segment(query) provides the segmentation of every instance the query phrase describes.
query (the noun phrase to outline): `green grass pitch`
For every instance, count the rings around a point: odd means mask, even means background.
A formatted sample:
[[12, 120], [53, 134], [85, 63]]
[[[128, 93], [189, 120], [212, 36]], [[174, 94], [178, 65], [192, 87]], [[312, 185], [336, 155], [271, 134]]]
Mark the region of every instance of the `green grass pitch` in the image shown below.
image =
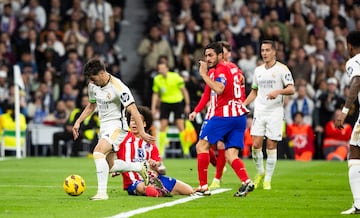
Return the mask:
[[[96, 193], [96, 181], [95, 168], [92, 158], [30, 158], [23, 159], [7, 159], [0, 162], [0, 217], [110, 217], [120, 213], [151, 206], [184, 198], [184, 196], [176, 196], [168, 198], [154, 198], [129, 196], [121, 189], [122, 182], [120, 177], [114, 178], [109, 177], [108, 191], [110, 199], [106, 201], [91, 201], [87, 199]], [[233, 190], [218, 194], [193, 200], [185, 203], [154, 210], [134, 216], [135, 217], [157, 218], [162, 217], [232, 217], [310, 217], [314, 218], [323, 217], [339, 217], [341, 211], [349, 208], [353, 202], [348, 181], [347, 162], [329, 162], [323, 161], [301, 162], [279, 160], [272, 180], [272, 190], [256, 189], [245, 198], [236, 198], [232, 196], [239, 186], [239, 182], [229, 165], [223, 179], [222, 188], [229, 188]], [[188, 183], [194, 187], [197, 187], [197, 164], [196, 159], [165, 159], [168, 175]], [[79, 174], [85, 179], [87, 188], [81, 196], [75, 197], [68, 196], [63, 190], [63, 181], [69, 174]], [[244, 160], [251, 179], [255, 174], [255, 169], [252, 160]], [[209, 166], [209, 184], [214, 174], [214, 168]]]

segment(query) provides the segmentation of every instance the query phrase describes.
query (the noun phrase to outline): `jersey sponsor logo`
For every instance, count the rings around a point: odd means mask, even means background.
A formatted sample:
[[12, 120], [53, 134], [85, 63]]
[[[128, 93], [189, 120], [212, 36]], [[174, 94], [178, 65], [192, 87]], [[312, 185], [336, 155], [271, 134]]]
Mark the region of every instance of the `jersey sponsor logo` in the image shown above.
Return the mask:
[[123, 102], [125, 102], [129, 101], [130, 97], [128, 93], [122, 93], [120, 97]]

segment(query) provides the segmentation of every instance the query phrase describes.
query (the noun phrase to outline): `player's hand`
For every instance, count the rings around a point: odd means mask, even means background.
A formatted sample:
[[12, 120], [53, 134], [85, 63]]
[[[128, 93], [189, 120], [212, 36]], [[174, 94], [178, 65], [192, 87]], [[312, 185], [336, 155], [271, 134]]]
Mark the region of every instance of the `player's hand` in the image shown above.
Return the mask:
[[272, 100], [276, 98], [279, 94], [278, 91], [276, 91], [276, 90], [271, 92], [267, 95], [267, 99]]
[[335, 124], [334, 122], [335, 127], [339, 129], [343, 129], [344, 128], [343, 124], [344, 126], [344, 121], [346, 117], [346, 114], [342, 113], [339, 113], [341, 114], [336, 117], [335, 118]]
[[152, 144], [156, 142], [156, 138], [155, 137], [144, 132], [145, 133], [141, 134], [141, 138], [147, 142], [147, 143]]
[[189, 119], [190, 121], [194, 121], [195, 118], [197, 114], [198, 113], [194, 111], [189, 114]]
[[184, 109], [184, 113], [187, 114], [189, 114], [191, 109], [190, 110], [190, 105], [186, 105]]
[[207, 75], [208, 67], [206, 62], [201, 60], [199, 60], [199, 73], [202, 78], [204, 76]]
[[75, 141], [79, 136], [79, 132], [80, 124], [77, 122], [76, 121], [72, 129], [73, 137]]

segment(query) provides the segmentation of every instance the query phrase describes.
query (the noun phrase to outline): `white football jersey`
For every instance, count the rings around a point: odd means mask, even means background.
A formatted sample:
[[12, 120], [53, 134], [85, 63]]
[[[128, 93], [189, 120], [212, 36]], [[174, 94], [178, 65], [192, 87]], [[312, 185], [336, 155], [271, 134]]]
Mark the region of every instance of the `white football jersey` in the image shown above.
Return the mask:
[[268, 69], [265, 68], [265, 64], [258, 66], [255, 70], [253, 78], [252, 88], [257, 90], [257, 96], [254, 102], [254, 107], [258, 111], [270, 111], [279, 110], [279, 109], [283, 110], [283, 96], [278, 94], [277, 98], [271, 100], [266, 97], [271, 92], [275, 90], [282, 89], [290, 84], [294, 85], [294, 81], [291, 73], [287, 66], [277, 61], [275, 65]]
[[90, 82], [88, 86], [89, 94], [89, 102], [97, 104], [97, 109], [99, 114], [100, 126], [101, 129], [114, 125], [118, 126], [121, 125], [121, 128], [127, 131], [128, 127], [126, 120], [125, 111], [126, 113], [126, 107], [135, 102], [133, 97], [129, 89], [122, 81], [115, 77], [111, 76], [111, 78], [109, 82], [106, 86], [102, 87], [97, 86]]
[[[346, 66], [345, 67], [347, 74], [350, 79], [349, 81], [351, 81], [352, 78], [356, 76], [360, 76], [360, 54], [357, 54], [346, 62]], [[358, 100], [360, 103], [360, 92], [358, 95]]]

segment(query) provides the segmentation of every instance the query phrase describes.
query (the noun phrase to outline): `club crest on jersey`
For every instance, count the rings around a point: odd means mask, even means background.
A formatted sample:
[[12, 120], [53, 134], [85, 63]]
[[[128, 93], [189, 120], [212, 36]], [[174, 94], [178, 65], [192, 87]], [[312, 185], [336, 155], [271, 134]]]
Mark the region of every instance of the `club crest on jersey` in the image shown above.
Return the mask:
[[124, 92], [125, 93], [122, 93], [120, 97], [123, 102], [125, 102], [129, 101], [130, 97], [129, 94]]
[[106, 94], [106, 97], [109, 101], [111, 98], [111, 94], [109, 92]]
[[138, 150], [138, 158], [143, 159], [145, 158], [145, 153], [143, 149], [141, 148], [136, 149]]

